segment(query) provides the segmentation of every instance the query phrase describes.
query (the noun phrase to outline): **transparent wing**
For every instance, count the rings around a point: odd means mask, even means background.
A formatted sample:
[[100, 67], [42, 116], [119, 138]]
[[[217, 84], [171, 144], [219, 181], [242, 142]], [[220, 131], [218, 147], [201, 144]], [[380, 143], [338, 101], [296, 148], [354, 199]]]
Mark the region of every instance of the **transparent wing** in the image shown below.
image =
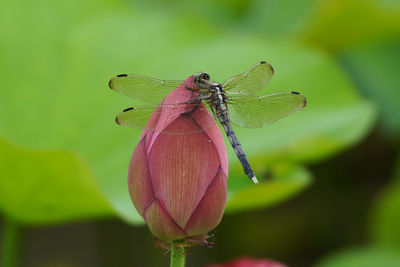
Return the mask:
[[116, 120], [117, 124], [127, 127], [142, 129], [149, 131], [171, 134], [192, 134], [201, 132], [207, 130], [212, 127], [216, 126], [216, 122], [207, 109], [202, 103], [192, 112], [191, 111], [195, 108], [195, 104], [180, 103], [175, 104], [164, 104], [156, 106], [150, 105], [133, 107], [126, 109], [117, 115]]
[[162, 80], [138, 75], [132, 74], [121, 74], [112, 78], [109, 82], [109, 87], [113, 90], [117, 92], [138, 100], [146, 102], [152, 104], [158, 104], [174, 89], [180, 85], [183, 81], [166, 80]]
[[229, 91], [229, 94], [253, 95], [260, 91], [266, 85], [273, 75], [274, 73], [272, 66], [264, 61], [261, 61], [249, 69], [245, 72], [234, 76], [224, 82], [223, 86], [225, 91]]
[[297, 92], [281, 92], [283, 93], [278, 93], [260, 96], [244, 97], [232, 97], [228, 99], [228, 110], [229, 116], [232, 122], [242, 127], [255, 128], [261, 127], [265, 124], [269, 124], [301, 109], [306, 106], [306, 100], [304, 96]]

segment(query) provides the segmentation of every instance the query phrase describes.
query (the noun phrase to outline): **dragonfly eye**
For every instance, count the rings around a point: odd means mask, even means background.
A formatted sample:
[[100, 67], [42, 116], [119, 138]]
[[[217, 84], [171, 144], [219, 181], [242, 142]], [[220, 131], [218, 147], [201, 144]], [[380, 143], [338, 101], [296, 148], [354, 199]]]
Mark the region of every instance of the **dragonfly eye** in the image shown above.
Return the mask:
[[202, 73], [201, 76], [202, 79], [205, 80], [210, 80], [210, 75], [207, 73]]

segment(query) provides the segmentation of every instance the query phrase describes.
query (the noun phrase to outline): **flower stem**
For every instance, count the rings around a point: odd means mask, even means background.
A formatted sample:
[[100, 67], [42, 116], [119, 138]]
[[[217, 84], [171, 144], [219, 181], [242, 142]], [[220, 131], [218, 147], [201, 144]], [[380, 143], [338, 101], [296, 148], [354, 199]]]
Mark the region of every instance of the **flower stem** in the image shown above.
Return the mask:
[[170, 263], [170, 267], [184, 267], [185, 265], [185, 254], [184, 247], [182, 246], [175, 246], [173, 242], [171, 242], [171, 254]]
[[18, 225], [14, 222], [6, 219], [3, 225], [3, 231], [2, 250], [0, 253], [0, 266], [14, 267], [18, 265], [18, 252], [20, 232]]

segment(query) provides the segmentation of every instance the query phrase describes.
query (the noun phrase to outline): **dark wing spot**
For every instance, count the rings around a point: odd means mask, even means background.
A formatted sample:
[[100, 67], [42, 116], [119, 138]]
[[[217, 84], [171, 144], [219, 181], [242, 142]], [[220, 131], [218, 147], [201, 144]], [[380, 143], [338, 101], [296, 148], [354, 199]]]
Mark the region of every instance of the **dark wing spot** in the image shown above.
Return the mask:
[[112, 89], [113, 89], [113, 79], [111, 79], [108, 84], [109, 88]]
[[294, 91], [292, 91], [291, 94], [301, 95], [299, 94], [301, 93]]
[[119, 116], [116, 116], [115, 121], [119, 126], [120, 124], [118, 117]]
[[130, 108], [124, 109], [123, 112], [130, 111], [128, 110], [133, 110], [135, 108], [131, 107]]
[[129, 75], [125, 74], [120, 74], [115, 77], [127, 77]]
[[260, 61], [260, 64], [268, 64], [272, 73], [273, 74], [274, 74], [274, 70], [272, 66], [265, 61]]

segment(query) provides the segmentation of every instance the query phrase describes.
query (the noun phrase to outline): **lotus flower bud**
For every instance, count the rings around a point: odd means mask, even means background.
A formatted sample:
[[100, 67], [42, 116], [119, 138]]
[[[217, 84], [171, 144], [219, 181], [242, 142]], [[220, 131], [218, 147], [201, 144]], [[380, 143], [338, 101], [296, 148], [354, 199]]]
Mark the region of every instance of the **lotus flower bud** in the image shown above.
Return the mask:
[[[174, 112], [174, 116], [153, 115], [149, 120], [148, 125], [156, 125], [157, 131], [144, 131], [133, 154], [129, 167], [128, 180], [129, 192], [134, 205], [149, 227], [154, 236], [163, 241], [171, 241], [198, 236], [203, 236], [218, 225], [222, 217], [227, 198], [227, 187], [228, 165], [225, 145], [219, 128], [211, 114], [206, 111], [205, 105], [201, 104], [192, 115], [185, 115], [184, 105], [182, 111]], [[196, 96], [197, 92], [191, 91], [186, 88], [194, 88], [193, 75], [167, 96], [162, 103], [166, 104], [186, 102]], [[182, 129], [194, 132], [190, 134], [172, 134], [164, 133], [166, 129]], [[167, 105], [160, 105], [157, 109], [168, 109]], [[198, 117], [196, 112], [201, 112], [205, 116]]]
[[211, 265], [207, 265], [207, 267], [288, 267], [285, 265], [271, 260], [263, 259], [242, 258], [240, 258], [223, 264]]

